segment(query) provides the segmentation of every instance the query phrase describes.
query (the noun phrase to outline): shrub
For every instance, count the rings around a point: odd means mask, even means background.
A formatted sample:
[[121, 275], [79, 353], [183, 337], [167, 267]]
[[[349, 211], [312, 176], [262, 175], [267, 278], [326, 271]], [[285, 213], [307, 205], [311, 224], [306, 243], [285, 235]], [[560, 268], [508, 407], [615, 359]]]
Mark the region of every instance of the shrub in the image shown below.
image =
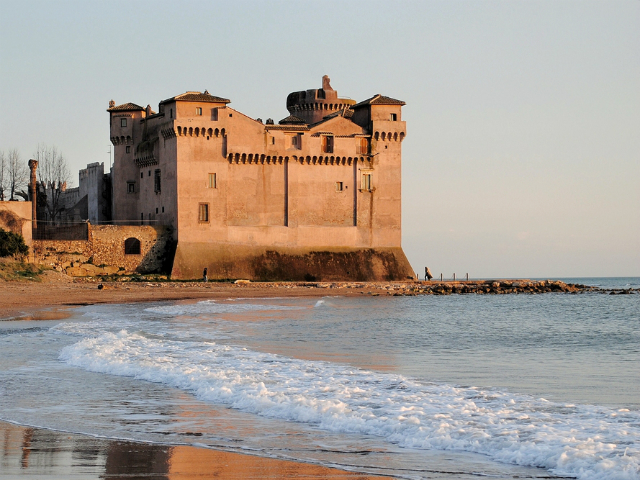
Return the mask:
[[24, 256], [28, 254], [28, 247], [24, 242], [22, 235], [7, 231], [1, 228], [0, 229], [0, 257], [7, 257], [11, 256], [20, 257]]

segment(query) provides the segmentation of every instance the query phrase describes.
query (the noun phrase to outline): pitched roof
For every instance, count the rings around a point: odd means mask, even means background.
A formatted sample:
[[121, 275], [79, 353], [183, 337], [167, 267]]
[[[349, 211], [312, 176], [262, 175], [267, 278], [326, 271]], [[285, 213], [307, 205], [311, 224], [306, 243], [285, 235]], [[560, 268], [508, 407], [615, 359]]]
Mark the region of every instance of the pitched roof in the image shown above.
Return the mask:
[[136, 111], [145, 110], [143, 107], [136, 104], [132, 103], [129, 103], [131, 102], [120, 105], [111, 107], [107, 109], [108, 112], [123, 111]]
[[278, 125], [270, 124], [265, 124], [264, 126], [266, 130], [278, 130], [301, 131], [308, 131], [309, 127], [305, 124]]
[[405, 105], [406, 102], [389, 97], [380, 95], [381, 94], [376, 94], [376, 95], [357, 104], [351, 108], [356, 108], [368, 105]]
[[325, 116], [319, 121], [309, 126], [314, 127], [330, 120], [337, 117], [343, 117], [349, 119], [353, 116], [354, 112], [348, 107], [332, 113]]
[[212, 103], [230, 103], [230, 100], [224, 98], [211, 95], [206, 89], [203, 93], [191, 91], [170, 98], [160, 102], [160, 105], [171, 102], [176, 101], [203, 102]]
[[289, 116], [277, 122], [281, 125], [305, 125], [306, 123], [304, 120], [294, 115], [289, 115]]

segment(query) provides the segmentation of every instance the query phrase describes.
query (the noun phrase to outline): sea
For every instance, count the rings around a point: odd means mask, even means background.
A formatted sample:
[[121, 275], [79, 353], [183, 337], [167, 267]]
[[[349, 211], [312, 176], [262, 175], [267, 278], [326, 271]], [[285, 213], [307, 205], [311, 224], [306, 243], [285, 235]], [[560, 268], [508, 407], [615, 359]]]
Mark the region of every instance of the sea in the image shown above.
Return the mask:
[[[309, 463], [401, 479], [452, 478], [519, 478], [640, 479], [640, 294], [613, 295], [609, 293], [351, 297], [333, 296], [328, 288], [326, 297], [246, 298], [88, 306], [75, 309], [72, 317], [61, 321], [0, 321], [0, 421], [103, 438], [167, 445], [185, 445]], [[640, 278], [579, 278], [561, 280], [607, 288], [640, 288]]]

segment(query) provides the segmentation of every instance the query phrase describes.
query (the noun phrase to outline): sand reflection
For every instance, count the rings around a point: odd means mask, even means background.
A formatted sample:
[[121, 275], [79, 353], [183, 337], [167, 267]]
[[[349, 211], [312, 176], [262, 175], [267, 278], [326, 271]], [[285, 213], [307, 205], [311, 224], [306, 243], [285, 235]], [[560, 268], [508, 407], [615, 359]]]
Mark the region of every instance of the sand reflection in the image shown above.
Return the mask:
[[66, 478], [84, 478], [166, 480], [200, 480], [208, 478], [241, 479], [275, 479], [318, 478], [334, 480], [344, 479], [371, 480], [380, 478], [320, 466], [186, 446], [171, 446], [108, 440], [21, 426], [0, 422], [0, 476], [33, 478], [39, 476]]

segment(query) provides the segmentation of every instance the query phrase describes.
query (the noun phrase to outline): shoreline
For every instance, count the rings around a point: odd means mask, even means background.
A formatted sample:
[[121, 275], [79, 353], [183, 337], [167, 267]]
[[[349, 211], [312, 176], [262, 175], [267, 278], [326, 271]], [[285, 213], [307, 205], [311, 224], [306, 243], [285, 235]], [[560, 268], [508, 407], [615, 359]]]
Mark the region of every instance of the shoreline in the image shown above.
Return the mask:
[[[0, 477], [54, 476], [58, 478], [145, 478], [155, 480], [182, 480], [215, 477], [234, 479], [325, 478], [332, 480], [393, 478], [369, 473], [360, 473], [291, 460], [278, 459], [197, 446], [139, 442], [120, 439], [111, 439], [20, 425], [0, 420], [0, 463], [3, 467]], [[97, 304], [240, 298], [289, 297], [321, 297], [333, 295], [356, 297], [369, 296], [476, 294], [509, 294], [522, 293], [535, 294], [537, 290], [574, 293], [589, 292], [610, 293], [610, 290], [552, 281], [504, 280], [445, 282], [283, 282], [273, 283], [131, 282], [100, 283], [96, 278], [72, 281], [14, 282], [0, 283], [0, 320], [8, 314], [7, 320], [61, 320], [73, 315], [73, 307]], [[452, 473], [430, 472], [434, 479], [452, 478]]]
[[221, 282], [182, 282], [128, 281], [101, 282], [98, 278], [72, 278], [49, 271], [42, 281], [22, 281], [0, 282], [0, 320], [55, 320], [67, 318], [71, 314], [65, 311], [73, 307], [105, 303], [122, 304], [127, 303], [234, 298], [324, 296], [330, 295], [351, 296], [401, 296], [471, 294], [479, 295], [506, 294], [577, 293], [593, 292], [613, 294], [640, 293], [640, 289], [610, 290], [578, 284], [567, 284], [561, 281], [541, 280], [484, 280], [450, 281], [364, 282], [243, 282], [239, 283]]

